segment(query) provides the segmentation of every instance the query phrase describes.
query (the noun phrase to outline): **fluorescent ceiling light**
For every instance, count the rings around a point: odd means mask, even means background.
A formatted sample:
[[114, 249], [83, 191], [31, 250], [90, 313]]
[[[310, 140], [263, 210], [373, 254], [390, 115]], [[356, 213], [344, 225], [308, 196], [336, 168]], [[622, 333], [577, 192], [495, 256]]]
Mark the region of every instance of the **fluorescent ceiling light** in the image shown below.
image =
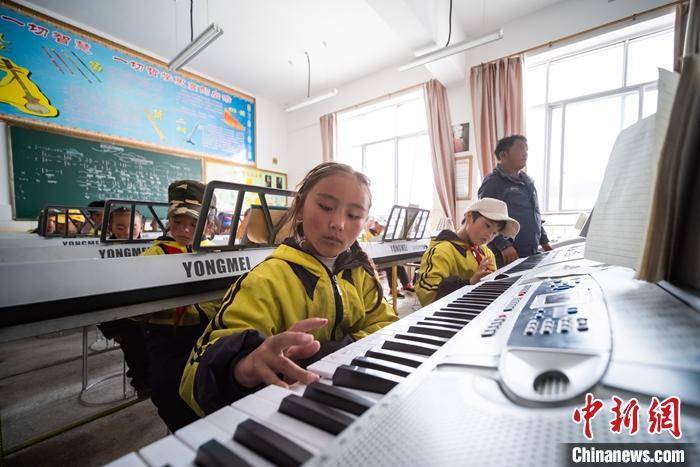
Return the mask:
[[198, 36], [168, 63], [168, 67], [172, 70], [178, 70], [197, 55], [211, 43], [221, 35], [223, 34], [223, 29], [215, 23], [212, 23]]
[[464, 51], [473, 48], [501, 39], [503, 36], [503, 30], [499, 28], [499, 30], [479, 38], [473, 40], [461, 42], [448, 47], [442, 48], [418, 57], [411, 62], [400, 67], [399, 66], [399, 71], [404, 71], [439, 60]]
[[335, 96], [338, 94], [338, 90], [335, 88], [327, 92], [316, 96], [310, 97], [296, 104], [290, 106], [285, 109], [287, 112], [291, 112], [313, 104], [317, 103]]

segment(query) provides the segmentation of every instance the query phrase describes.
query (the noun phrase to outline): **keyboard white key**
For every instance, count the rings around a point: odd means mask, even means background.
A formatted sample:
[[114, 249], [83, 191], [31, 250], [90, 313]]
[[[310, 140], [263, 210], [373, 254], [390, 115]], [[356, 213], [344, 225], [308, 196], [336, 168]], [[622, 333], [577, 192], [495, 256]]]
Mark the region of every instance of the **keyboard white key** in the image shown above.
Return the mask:
[[403, 359], [407, 359], [421, 364], [425, 363], [430, 358], [425, 356], [409, 353], [383, 349], [378, 346], [368, 350], [365, 354], [370, 354], [367, 356], [371, 356], [377, 358], [376, 354], [386, 355], [387, 359], [394, 356], [395, 360], [389, 360], [394, 361], [398, 363], [402, 363]]
[[[363, 397], [371, 399], [377, 401], [381, 399], [383, 395], [372, 392], [351, 388], [344, 388], [343, 389], [356, 394]], [[323, 378], [318, 382], [325, 384], [333, 385], [331, 379]]]
[[195, 459], [196, 453], [184, 443], [174, 436], [171, 435], [142, 448], [139, 452], [140, 457], [153, 467], [160, 467], [168, 464], [172, 467], [178, 467], [191, 465]]
[[[294, 391], [277, 386], [271, 385], [255, 393], [256, 395], [274, 404], [280, 412], [304, 423], [307, 423], [332, 434], [336, 434], [341, 430], [357, 417], [349, 413], [321, 404], [320, 412], [316, 412], [318, 403], [310, 399], [304, 399], [303, 394], [305, 389], [297, 385]], [[283, 410], [282, 406], [288, 396], [293, 396], [292, 398], [300, 398], [305, 400], [287, 401], [287, 410]], [[307, 403], [314, 408], [310, 411]], [[327, 425], [322, 422], [330, 421], [330, 425]], [[337, 424], [337, 420], [342, 420], [342, 423]], [[308, 420], [303, 417], [310, 417]], [[332, 424], [332, 428], [328, 427]]]
[[231, 433], [225, 431], [213, 424], [208, 417], [196, 421], [177, 431], [174, 435], [196, 452], [201, 445], [212, 439], [216, 440], [229, 449], [236, 455], [250, 464], [264, 466], [272, 466], [272, 464], [233, 440], [232, 436], [235, 431], [235, 426]]
[[105, 465], [105, 467], [147, 467], [148, 465], [134, 452], [133, 452], [120, 458]]
[[319, 450], [313, 445], [288, 434], [282, 430], [276, 428], [272, 426], [257, 415], [252, 417], [249, 414], [230, 406], [221, 409], [207, 416], [206, 420], [226, 432], [233, 436], [239, 424], [251, 418], [267, 426], [307, 450], [316, 454]]
[[337, 361], [325, 359], [318, 361], [307, 367], [308, 370], [313, 372], [324, 378], [331, 379], [336, 369], [341, 363]]
[[335, 437], [324, 431], [297, 420], [278, 411], [279, 404], [272, 403], [254, 394], [239, 400], [232, 405], [235, 408], [250, 415], [250, 416], [266, 426], [283, 434], [303, 447], [312, 452], [317, 453], [334, 439]]

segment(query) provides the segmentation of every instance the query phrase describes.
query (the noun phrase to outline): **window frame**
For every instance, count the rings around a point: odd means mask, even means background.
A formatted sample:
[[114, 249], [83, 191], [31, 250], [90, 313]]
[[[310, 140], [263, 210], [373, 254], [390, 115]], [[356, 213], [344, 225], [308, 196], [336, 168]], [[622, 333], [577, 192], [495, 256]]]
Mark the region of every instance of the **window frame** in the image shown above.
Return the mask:
[[[426, 126], [425, 130], [418, 131], [370, 141], [350, 146], [338, 147], [338, 156], [341, 152], [359, 149], [361, 149], [361, 170], [364, 174], [369, 176], [366, 171], [366, 167], [367, 147], [388, 142], [393, 142], [393, 166], [394, 172], [393, 201], [394, 205], [398, 203], [399, 189], [399, 142], [406, 139], [428, 136], [427, 119], [426, 115]], [[408, 103], [420, 100], [425, 105], [425, 93], [422, 89], [417, 93], [415, 88], [405, 93], [415, 93], [417, 96], [413, 98], [391, 103], [385, 106], [376, 106], [376, 104], [368, 104], [367, 107], [372, 107], [366, 112], [357, 112], [362, 109], [353, 109], [351, 118], [368, 114], [389, 107], [399, 107]], [[340, 132], [340, 126], [343, 119], [339, 118], [338, 129]], [[389, 213], [378, 213], [378, 215], [389, 215]], [[338, 158], [339, 162], [343, 162], [342, 158]]]
[[[563, 181], [564, 177], [566, 133], [566, 114], [567, 106], [578, 103], [618, 96], [623, 96], [636, 93], [638, 97], [637, 122], [641, 119], [644, 113], [645, 102], [644, 93], [649, 91], [658, 90], [657, 80], [648, 81], [628, 86], [628, 51], [630, 42], [664, 34], [673, 31], [673, 26], [666, 25], [658, 29], [642, 31], [624, 38], [605, 41], [584, 49], [541, 60], [534, 56], [526, 65], [529, 70], [545, 65], [545, 85], [544, 102], [526, 107], [525, 114], [532, 109], [544, 109], [544, 141], [543, 148], [544, 152], [542, 189], [543, 193], [539, 194], [543, 215], [570, 214], [580, 213], [587, 211], [580, 209], [563, 209], [564, 194]], [[616, 88], [555, 101], [549, 101], [550, 87], [550, 68], [553, 63], [618, 45], [623, 44], [622, 86]], [[550, 181], [552, 156], [552, 112], [557, 108], [561, 108], [561, 129], [559, 155], [559, 176], [557, 206], [550, 206], [550, 191], [552, 187]], [[620, 118], [625, 118], [623, 113]]]

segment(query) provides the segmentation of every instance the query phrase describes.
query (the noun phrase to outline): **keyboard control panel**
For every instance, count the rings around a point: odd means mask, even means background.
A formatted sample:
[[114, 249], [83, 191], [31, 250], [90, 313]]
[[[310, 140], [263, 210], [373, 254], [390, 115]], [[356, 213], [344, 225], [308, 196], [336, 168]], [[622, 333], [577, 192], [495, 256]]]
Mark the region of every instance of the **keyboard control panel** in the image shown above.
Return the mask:
[[581, 277], [547, 280], [541, 282], [521, 310], [512, 330], [507, 343], [507, 347], [549, 349], [587, 349], [604, 350], [609, 348], [610, 337], [607, 310], [601, 293], [596, 283], [586, 275]]
[[579, 396], [594, 386], [604, 374], [610, 358], [611, 348], [611, 334], [608, 313], [602, 293], [596, 282], [587, 275], [557, 279], [548, 279], [531, 286], [536, 288], [522, 306], [500, 357], [498, 370], [501, 386], [510, 399], [522, 405], [554, 405], [567, 402]]

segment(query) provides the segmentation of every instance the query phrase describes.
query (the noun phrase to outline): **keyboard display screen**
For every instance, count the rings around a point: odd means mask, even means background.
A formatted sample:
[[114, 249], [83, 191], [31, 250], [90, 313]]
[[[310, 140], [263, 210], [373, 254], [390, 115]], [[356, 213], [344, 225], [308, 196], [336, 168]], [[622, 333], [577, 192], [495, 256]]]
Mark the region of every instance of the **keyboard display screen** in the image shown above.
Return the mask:
[[572, 301], [572, 294], [568, 293], [561, 293], [559, 294], [551, 294], [546, 297], [545, 304], [554, 304], [567, 303]]

